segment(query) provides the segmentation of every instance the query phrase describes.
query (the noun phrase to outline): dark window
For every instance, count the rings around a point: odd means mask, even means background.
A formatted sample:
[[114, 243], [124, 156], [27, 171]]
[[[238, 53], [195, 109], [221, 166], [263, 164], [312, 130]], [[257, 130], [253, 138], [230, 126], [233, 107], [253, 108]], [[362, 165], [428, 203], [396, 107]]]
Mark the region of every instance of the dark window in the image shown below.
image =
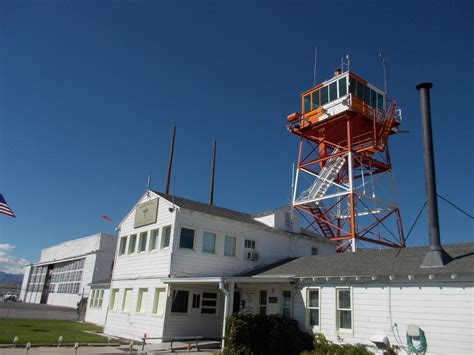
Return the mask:
[[188, 291], [178, 290], [174, 290], [173, 293], [173, 297], [172, 301], [171, 312], [176, 313], [187, 313], [188, 305], [189, 293]]
[[171, 230], [171, 226], [167, 226], [163, 228], [162, 233], [162, 237], [161, 248], [165, 248], [169, 247], [170, 243]]
[[339, 82], [339, 97], [341, 97], [347, 95], [347, 82], [346, 77], [342, 77], [344, 78], [339, 79], [338, 84]]
[[381, 109], [382, 111], [384, 108], [383, 95], [379, 94], [377, 94], [377, 108]]
[[320, 89], [321, 94], [320, 104], [323, 105], [327, 103], [328, 103], [329, 88], [327, 86]]
[[193, 249], [194, 247], [194, 230], [186, 228], [181, 228], [181, 232], [180, 241], [179, 247], [182, 248]]
[[135, 234], [136, 235], [132, 235], [129, 237], [129, 241], [128, 254], [132, 254], [135, 253], [136, 247], [137, 235]]
[[312, 109], [316, 109], [320, 107], [319, 89], [311, 94], [312, 98]]
[[337, 93], [337, 81], [332, 83], [329, 86], [330, 97], [330, 101], [333, 101], [337, 99], [338, 98]]
[[193, 294], [193, 297], [192, 308], [199, 308], [200, 306], [200, 299], [201, 295], [199, 294]]
[[121, 237], [120, 240], [119, 255], [124, 255], [126, 251], [126, 247], [127, 237]]
[[375, 108], [376, 106], [376, 100], [377, 94], [374, 90], [370, 90], [370, 106]]
[[354, 96], [355, 96], [356, 90], [356, 80], [354, 78], [350, 77], [349, 81], [350, 85], [350, 93]]
[[304, 95], [303, 101], [304, 99], [304, 112], [309, 112], [311, 109], [310, 95], [309, 94], [305, 96]]
[[203, 292], [202, 297], [201, 313], [204, 314], [216, 314], [217, 308], [217, 293]]
[[140, 234], [139, 243], [139, 250], [140, 252], [144, 252], [146, 250], [147, 238], [148, 232], [144, 232]]
[[370, 93], [371, 89], [369, 87], [365, 86], [364, 89], [364, 100], [368, 105], [370, 102]]
[[364, 84], [358, 81], [357, 80], [356, 97], [358, 98], [362, 100], [363, 100], [364, 88]]

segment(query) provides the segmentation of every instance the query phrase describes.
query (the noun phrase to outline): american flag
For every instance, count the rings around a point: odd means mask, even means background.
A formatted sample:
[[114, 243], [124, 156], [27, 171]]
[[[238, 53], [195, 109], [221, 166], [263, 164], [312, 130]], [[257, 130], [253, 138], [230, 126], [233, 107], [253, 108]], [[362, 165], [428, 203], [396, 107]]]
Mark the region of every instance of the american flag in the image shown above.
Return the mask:
[[15, 218], [16, 216], [15, 215], [8, 205], [3, 196], [3, 194], [0, 194], [0, 213], [2, 213], [4, 214]]

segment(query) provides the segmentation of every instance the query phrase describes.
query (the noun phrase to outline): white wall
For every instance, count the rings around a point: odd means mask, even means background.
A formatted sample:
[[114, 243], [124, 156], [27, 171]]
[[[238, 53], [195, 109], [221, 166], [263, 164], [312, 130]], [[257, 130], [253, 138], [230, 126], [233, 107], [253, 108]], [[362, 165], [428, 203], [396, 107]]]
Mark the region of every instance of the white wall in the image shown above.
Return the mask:
[[[318, 247], [319, 254], [323, 255], [336, 253], [334, 244], [319, 241], [314, 238], [296, 236], [289, 233], [274, 231], [262, 228], [257, 225], [248, 224], [187, 210], [182, 210], [177, 213], [173, 247], [172, 276], [227, 276], [266, 265], [291, 257], [311, 255], [311, 247]], [[179, 248], [179, 240], [181, 227], [195, 229], [194, 250]], [[203, 231], [217, 233], [216, 254], [202, 252]], [[224, 256], [225, 234], [237, 237], [238, 248], [236, 257]], [[245, 258], [246, 252], [244, 245], [244, 239], [250, 239], [256, 241], [256, 247], [255, 251], [259, 253], [259, 258], [256, 262]]]
[[102, 326], [104, 326], [107, 314], [108, 302], [110, 295], [110, 289], [106, 288], [105, 287], [104, 291], [102, 307], [98, 308], [99, 307], [91, 308], [91, 299], [89, 296], [85, 317], [85, 322], [96, 324]]
[[21, 288], [19, 298], [21, 301], [26, 302], [27, 288], [28, 283], [30, 275], [31, 267], [32, 267], [31, 264], [25, 266], [24, 274]]
[[[418, 325], [425, 333], [427, 341], [429, 354], [474, 354], [474, 283], [450, 282], [419, 282], [412, 282], [392, 283], [390, 287], [386, 284], [359, 284], [352, 287], [353, 332], [336, 332], [336, 293], [334, 285], [322, 284], [320, 291], [320, 309], [321, 315], [320, 330], [329, 340], [338, 342], [338, 335], [343, 342], [352, 343], [362, 343], [372, 345], [370, 338], [377, 334], [384, 334], [388, 336], [392, 345], [400, 345], [406, 348], [406, 333], [407, 325], [412, 324]], [[307, 288], [301, 288], [299, 295], [295, 298], [294, 315], [303, 328], [305, 325], [305, 314], [304, 299]]]

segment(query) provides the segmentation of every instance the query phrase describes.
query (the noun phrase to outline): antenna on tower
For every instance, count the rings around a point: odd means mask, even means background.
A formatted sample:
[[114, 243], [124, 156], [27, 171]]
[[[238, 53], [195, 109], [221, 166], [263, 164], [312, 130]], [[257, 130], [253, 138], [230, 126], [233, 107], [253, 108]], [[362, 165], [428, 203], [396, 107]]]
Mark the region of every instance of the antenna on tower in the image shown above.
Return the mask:
[[[346, 54], [345, 57], [341, 58], [341, 73], [343, 73], [350, 70], [350, 58], [349, 54]], [[343, 69], [346, 68], [346, 70]]]
[[387, 89], [387, 76], [386, 69], [388, 61], [385, 56], [384, 56], [382, 52], [380, 52], [379, 56], [382, 61], [383, 67], [384, 88], [384, 90], [386, 97], [388, 92]]
[[313, 87], [316, 86], [316, 82], [317, 66], [317, 60], [318, 48], [316, 44], [315, 49], [314, 60], [313, 77]]
[[148, 191], [151, 187], [151, 168], [148, 175], [147, 184], [147, 189]]
[[176, 125], [173, 125], [172, 132], [172, 136], [170, 146], [170, 152], [168, 166], [168, 171], [167, 176], [165, 193], [168, 194], [169, 194], [170, 182], [172, 167], [174, 151], [174, 147], [176, 130]]

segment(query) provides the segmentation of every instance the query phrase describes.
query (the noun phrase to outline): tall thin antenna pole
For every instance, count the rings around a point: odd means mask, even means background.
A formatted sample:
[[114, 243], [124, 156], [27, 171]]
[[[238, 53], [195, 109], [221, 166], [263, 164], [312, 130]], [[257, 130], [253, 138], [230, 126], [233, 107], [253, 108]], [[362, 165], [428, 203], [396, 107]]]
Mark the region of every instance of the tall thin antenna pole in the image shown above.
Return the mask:
[[176, 129], [176, 125], [173, 125], [172, 132], [172, 137], [170, 147], [170, 153], [169, 158], [168, 169], [166, 185], [165, 193], [168, 194], [169, 194], [170, 182], [172, 166], [173, 161], [174, 149], [175, 137]]
[[316, 86], [317, 67], [317, 60], [318, 48], [316, 44], [315, 48], [314, 61], [313, 78], [313, 87]]
[[211, 168], [211, 172], [210, 191], [210, 200], [209, 204], [212, 205], [213, 205], [214, 195], [214, 184], [215, 172], [215, 168], [216, 148], [216, 139], [213, 144], [213, 155]]
[[387, 63], [388, 62], [384, 55], [381, 52], [379, 55], [380, 59], [381, 58], [383, 66], [383, 70], [384, 84], [384, 90], [386, 97], [387, 95], [387, 75], [386, 71]]
[[148, 176], [147, 185], [147, 189], [149, 190], [151, 186], [151, 171], [150, 169]]

